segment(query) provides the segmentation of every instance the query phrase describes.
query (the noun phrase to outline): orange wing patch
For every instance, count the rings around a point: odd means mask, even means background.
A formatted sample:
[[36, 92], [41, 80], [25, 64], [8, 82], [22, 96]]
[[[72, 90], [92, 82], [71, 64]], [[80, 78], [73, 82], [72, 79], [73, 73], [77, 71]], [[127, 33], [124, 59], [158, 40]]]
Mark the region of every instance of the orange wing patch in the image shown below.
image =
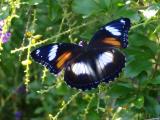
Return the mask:
[[120, 48], [121, 47], [121, 43], [115, 38], [109, 37], [107, 39], [106, 37], [103, 41], [103, 43], [109, 44]]
[[62, 54], [57, 60], [57, 68], [61, 68], [70, 57], [71, 57], [72, 53], [70, 52], [66, 52]]

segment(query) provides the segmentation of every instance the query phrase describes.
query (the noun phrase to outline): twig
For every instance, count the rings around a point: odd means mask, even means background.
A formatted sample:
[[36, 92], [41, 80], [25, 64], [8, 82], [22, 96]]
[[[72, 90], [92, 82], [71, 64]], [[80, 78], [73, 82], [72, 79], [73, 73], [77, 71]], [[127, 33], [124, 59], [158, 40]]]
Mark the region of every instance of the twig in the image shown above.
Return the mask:
[[[68, 30], [53, 36], [44, 40], [31, 45], [32, 46], [30, 47], [34, 47], [38, 45], [43, 44], [53, 39], [68, 33], [74, 30], [79, 29], [87, 25], [95, 22], [95, 19], [94, 21], [86, 23], [84, 23], [81, 25]], [[26, 47], [17, 48], [19, 49], [11, 50], [11, 52], [12, 54], [20, 51], [23, 51], [29, 48], [30, 46], [24, 46]]]
[[49, 118], [52, 120], [57, 120], [59, 116], [68, 105], [78, 96], [79, 93], [80, 95], [81, 91], [80, 91], [75, 94], [71, 96], [70, 100], [59, 109], [59, 111], [54, 117], [50, 114], [49, 113]]

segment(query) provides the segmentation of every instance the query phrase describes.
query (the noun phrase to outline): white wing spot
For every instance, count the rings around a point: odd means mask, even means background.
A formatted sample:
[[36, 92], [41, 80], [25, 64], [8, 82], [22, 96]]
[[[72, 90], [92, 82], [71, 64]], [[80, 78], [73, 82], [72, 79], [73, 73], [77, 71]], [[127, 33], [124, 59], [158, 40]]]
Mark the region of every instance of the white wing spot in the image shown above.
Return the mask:
[[122, 19], [119, 21], [124, 24], [125, 24], [125, 21]]
[[102, 68], [100, 69], [104, 69], [104, 67], [108, 64], [113, 62], [114, 57], [112, 53], [110, 52], [104, 52], [103, 54], [99, 55], [99, 56], [96, 63], [97, 63], [97, 67], [101, 67], [99, 68], [98, 69]]
[[38, 50], [40, 49], [36, 50], [36, 55], [39, 56], [40, 50]]
[[114, 49], [112, 49], [112, 53], [115, 53]]
[[114, 35], [119, 36], [121, 35], [121, 33], [118, 29], [114, 28], [116, 27], [106, 26], [105, 29], [110, 32]]
[[51, 49], [48, 56], [49, 61], [52, 61], [56, 56], [57, 51], [58, 47], [58, 45], [54, 45]]
[[93, 71], [90, 65], [86, 63], [80, 62], [78, 63], [77, 63], [73, 65], [72, 66], [72, 70], [74, 73], [74, 74], [78, 75], [82, 74], [93, 75]]

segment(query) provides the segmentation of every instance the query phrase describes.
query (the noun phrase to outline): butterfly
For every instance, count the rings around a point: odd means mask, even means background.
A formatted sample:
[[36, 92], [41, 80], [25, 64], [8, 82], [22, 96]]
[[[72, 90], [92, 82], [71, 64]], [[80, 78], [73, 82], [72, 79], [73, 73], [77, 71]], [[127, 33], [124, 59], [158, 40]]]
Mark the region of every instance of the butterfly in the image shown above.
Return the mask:
[[57, 74], [61, 72], [63, 68], [64, 70], [64, 80], [67, 84], [73, 88], [79, 89], [82, 90], [89, 90], [93, 88], [95, 88], [102, 82], [108, 83], [110, 81], [115, 79], [113, 78], [117, 77], [122, 70], [122, 69], [125, 65], [125, 56], [120, 50], [120, 48], [126, 48], [128, 44], [128, 32], [131, 26], [130, 20], [127, 18], [120, 18], [118, 19], [113, 21], [103, 26], [94, 34], [89, 43], [89, 44], [84, 45], [82, 41], [81, 44], [67, 43], [55, 43], [43, 46], [39, 48], [38, 48], [31, 52], [31, 57], [37, 62], [48, 68], [51, 73]]

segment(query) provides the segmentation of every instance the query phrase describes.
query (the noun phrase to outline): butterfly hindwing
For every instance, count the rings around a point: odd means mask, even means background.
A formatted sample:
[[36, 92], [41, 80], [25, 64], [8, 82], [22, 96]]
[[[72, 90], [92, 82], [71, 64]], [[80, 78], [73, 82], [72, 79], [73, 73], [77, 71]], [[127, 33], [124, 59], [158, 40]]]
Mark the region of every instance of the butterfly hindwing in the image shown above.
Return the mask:
[[87, 53], [83, 51], [78, 57], [74, 59], [66, 66], [65, 71], [64, 79], [69, 86], [79, 89], [84, 90], [90, 90], [92, 88], [96, 88], [100, 82], [100, 79], [96, 78], [99, 76], [96, 76], [96, 69], [95, 64], [93, 60], [94, 56], [93, 52], [87, 52]]
[[130, 28], [131, 24], [129, 19], [127, 18], [122, 18], [115, 20], [105, 25], [98, 30], [92, 38], [89, 44], [91, 46], [97, 47], [100, 46], [112, 46], [120, 48], [123, 47], [121, 48], [126, 48], [128, 44], [128, 32]]
[[31, 53], [32, 58], [37, 62], [43, 65], [47, 68], [48, 68], [51, 73], [58, 74], [63, 68], [67, 62], [73, 58], [74, 55], [75, 57], [76, 51], [77, 51], [81, 49], [81, 47], [75, 44], [66, 43], [62, 43], [62, 44], [57, 43], [55, 44], [51, 44], [44, 46], [41, 47], [35, 50]]
[[74, 87], [78, 89], [87, 90], [88, 90], [92, 88], [96, 88], [100, 82], [104, 82], [108, 83], [109, 81], [114, 79], [115, 76], [116, 78], [121, 71], [124, 66], [125, 62], [125, 57], [119, 50], [109, 47], [111, 48], [107, 48], [101, 49], [102, 48], [96, 49], [90, 49], [86, 51], [88, 52], [83, 52], [80, 56], [75, 59], [73, 59], [65, 69], [65, 75], [64, 79], [68, 85], [69, 84], [72, 87]]
[[110, 81], [114, 80], [115, 77], [118, 77], [119, 74], [122, 70], [125, 65], [125, 57], [119, 50], [112, 47], [109, 47], [105, 49], [105, 50], [98, 54], [96, 56], [95, 63], [96, 61], [97, 72], [102, 82], [104, 82], [108, 83]]

